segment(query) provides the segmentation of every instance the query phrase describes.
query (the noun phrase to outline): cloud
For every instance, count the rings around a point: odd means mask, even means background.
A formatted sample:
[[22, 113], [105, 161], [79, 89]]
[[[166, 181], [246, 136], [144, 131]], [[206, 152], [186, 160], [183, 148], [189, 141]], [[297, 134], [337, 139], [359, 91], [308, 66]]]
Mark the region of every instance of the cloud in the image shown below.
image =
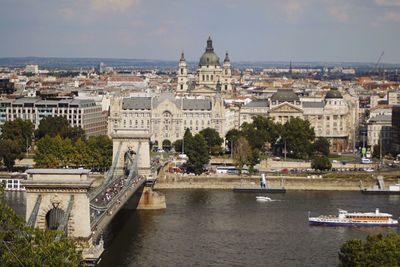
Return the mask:
[[395, 12], [391, 11], [391, 12], [386, 13], [382, 18], [383, 21], [398, 22], [400, 22], [400, 14], [399, 12]]
[[341, 22], [345, 22], [349, 21], [350, 17], [348, 13], [348, 8], [342, 5], [340, 6], [332, 6], [328, 8], [329, 13], [336, 21]]
[[291, 23], [298, 21], [303, 14], [306, 6], [307, 5], [307, 1], [306, 0], [300, 1], [302, 0], [288, 0], [286, 1], [282, 1], [281, 3], [288, 21], [289, 22], [293, 22]]
[[400, 6], [400, 0], [374, 0], [375, 4], [379, 6]]
[[139, 2], [139, 0], [91, 0], [91, 8], [95, 10], [110, 10], [122, 12], [126, 10], [136, 6]]

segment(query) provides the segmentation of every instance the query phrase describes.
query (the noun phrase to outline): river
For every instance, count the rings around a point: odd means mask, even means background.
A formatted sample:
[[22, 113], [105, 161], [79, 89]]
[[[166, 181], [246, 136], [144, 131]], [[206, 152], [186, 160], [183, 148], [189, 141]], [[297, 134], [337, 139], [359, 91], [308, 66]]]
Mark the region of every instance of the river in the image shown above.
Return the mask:
[[[370, 234], [397, 232], [397, 228], [356, 228], [309, 226], [307, 222], [308, 210], [312, 215], [329, 214], [337, 214], [337, 207], [351, 211], [373, 211], [378, 207], [384, 212], [392, 213], [395, 217], [399, 217], [400, 196], [366, 196], [358, 192], [306, 191], [295, 191], [284, 194], [271, 194], [272, 202], [255, 202], [255, 194], [235, 193], [228, 190], [171, 189], [162, 191], [167, 197], [167, 210], [151, 211], [122, 210], [113, 221], [104, 236], [106, 249], [99, 266], [336, 266], [338, 262], [338, 250], [343, 242], [352, 238], [364, 238]], [[13, 204], [21, 199], [15, 196]], [[24, 208], [16, 207], [21, 212]]]

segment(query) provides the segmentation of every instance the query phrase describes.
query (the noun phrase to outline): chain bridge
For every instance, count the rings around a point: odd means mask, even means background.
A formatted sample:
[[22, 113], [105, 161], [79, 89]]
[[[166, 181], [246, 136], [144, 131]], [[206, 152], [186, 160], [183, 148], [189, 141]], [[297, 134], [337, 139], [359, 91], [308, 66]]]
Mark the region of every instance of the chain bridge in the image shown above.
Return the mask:
[[[27, 191], [26, 198], [26, 218], [28, 226], [44, 229], [54, 229], [64, 233], [68, 236], [85, 240], [86, 244], [83, 253], [84, 259], [88, 262], [95, 262], [100, 256], [103, 250], [102, 234], [107, 226], [122, 207], [132, 204], [136, 206], [128, 208], [155, 209], [165, 208], [165, 197], [151, 189], [155, 180], [151, 177], [150, 164], [150, 150], [149, 146], [150, 136], [146, 132], [124, 130], [115, 132], [112, 136], [113, 144], [113, 159], [111, 168], [105, 175], [101, 185], [93, 187], [94, 180], [90, 175], [90, 171], [83, 169], [31, 169], [27, 171], [28, 177], [24, 184]], [[138, 200], [135, 205], [130, 201], [135, 194]], [[56, 238], [61, 238], [61, 233]]]

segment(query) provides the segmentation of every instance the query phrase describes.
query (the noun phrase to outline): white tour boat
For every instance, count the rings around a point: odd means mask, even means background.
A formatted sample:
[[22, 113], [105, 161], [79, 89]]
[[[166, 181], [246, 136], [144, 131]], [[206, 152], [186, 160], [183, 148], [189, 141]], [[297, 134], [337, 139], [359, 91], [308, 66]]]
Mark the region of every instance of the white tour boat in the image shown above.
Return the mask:
[[317, 217], [309, 217], [308, 219], [310, 225], [315, 225], [338, 226], [381, 226], [390, 227], [398, 225], [398, 220], [393, 219], [392, 214], [379, 212], [379, 209], [376, 209], [375, 212], [368, 212], [364, 213], [360, 212], [348, 212], [344, 210], [339, 209], [338, 215], [325, 215]]
[[266, 196], [256, 196], [256, 200], [258, 201], [269, 202], [267, 201], [272, 201], [272, 199]]

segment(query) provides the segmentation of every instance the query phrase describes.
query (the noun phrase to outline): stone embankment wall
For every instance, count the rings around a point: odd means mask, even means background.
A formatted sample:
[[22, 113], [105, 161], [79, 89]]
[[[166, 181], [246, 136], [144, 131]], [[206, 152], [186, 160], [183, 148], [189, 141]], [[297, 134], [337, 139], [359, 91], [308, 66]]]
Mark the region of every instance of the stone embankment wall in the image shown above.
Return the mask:
[[[319, 178], [319, 176], [310, 176], [310, 178], [304, 177], [282, 176], [280, 177], [268, 177], [267, 182], [268, 186], [273, 187], [278, 187], [282, 185], [288, 190], [351, 190], [355, 191], [372, 186], [377, 182], [371, 178], [362, 179], [362, 180], [354, 178]], [[156, 189], [191, 188], [216, 189], [231, 189], [236, 186], [259, 186], [259, 177], [248, 177], [244, 176], [242, 177], [230, 175], [206, 176], [183, 176], [170, 174], [159, 177], [155, 186]], [[385, 185], [388, 186], [397, 183], [397, 179], [385, 179]]]

